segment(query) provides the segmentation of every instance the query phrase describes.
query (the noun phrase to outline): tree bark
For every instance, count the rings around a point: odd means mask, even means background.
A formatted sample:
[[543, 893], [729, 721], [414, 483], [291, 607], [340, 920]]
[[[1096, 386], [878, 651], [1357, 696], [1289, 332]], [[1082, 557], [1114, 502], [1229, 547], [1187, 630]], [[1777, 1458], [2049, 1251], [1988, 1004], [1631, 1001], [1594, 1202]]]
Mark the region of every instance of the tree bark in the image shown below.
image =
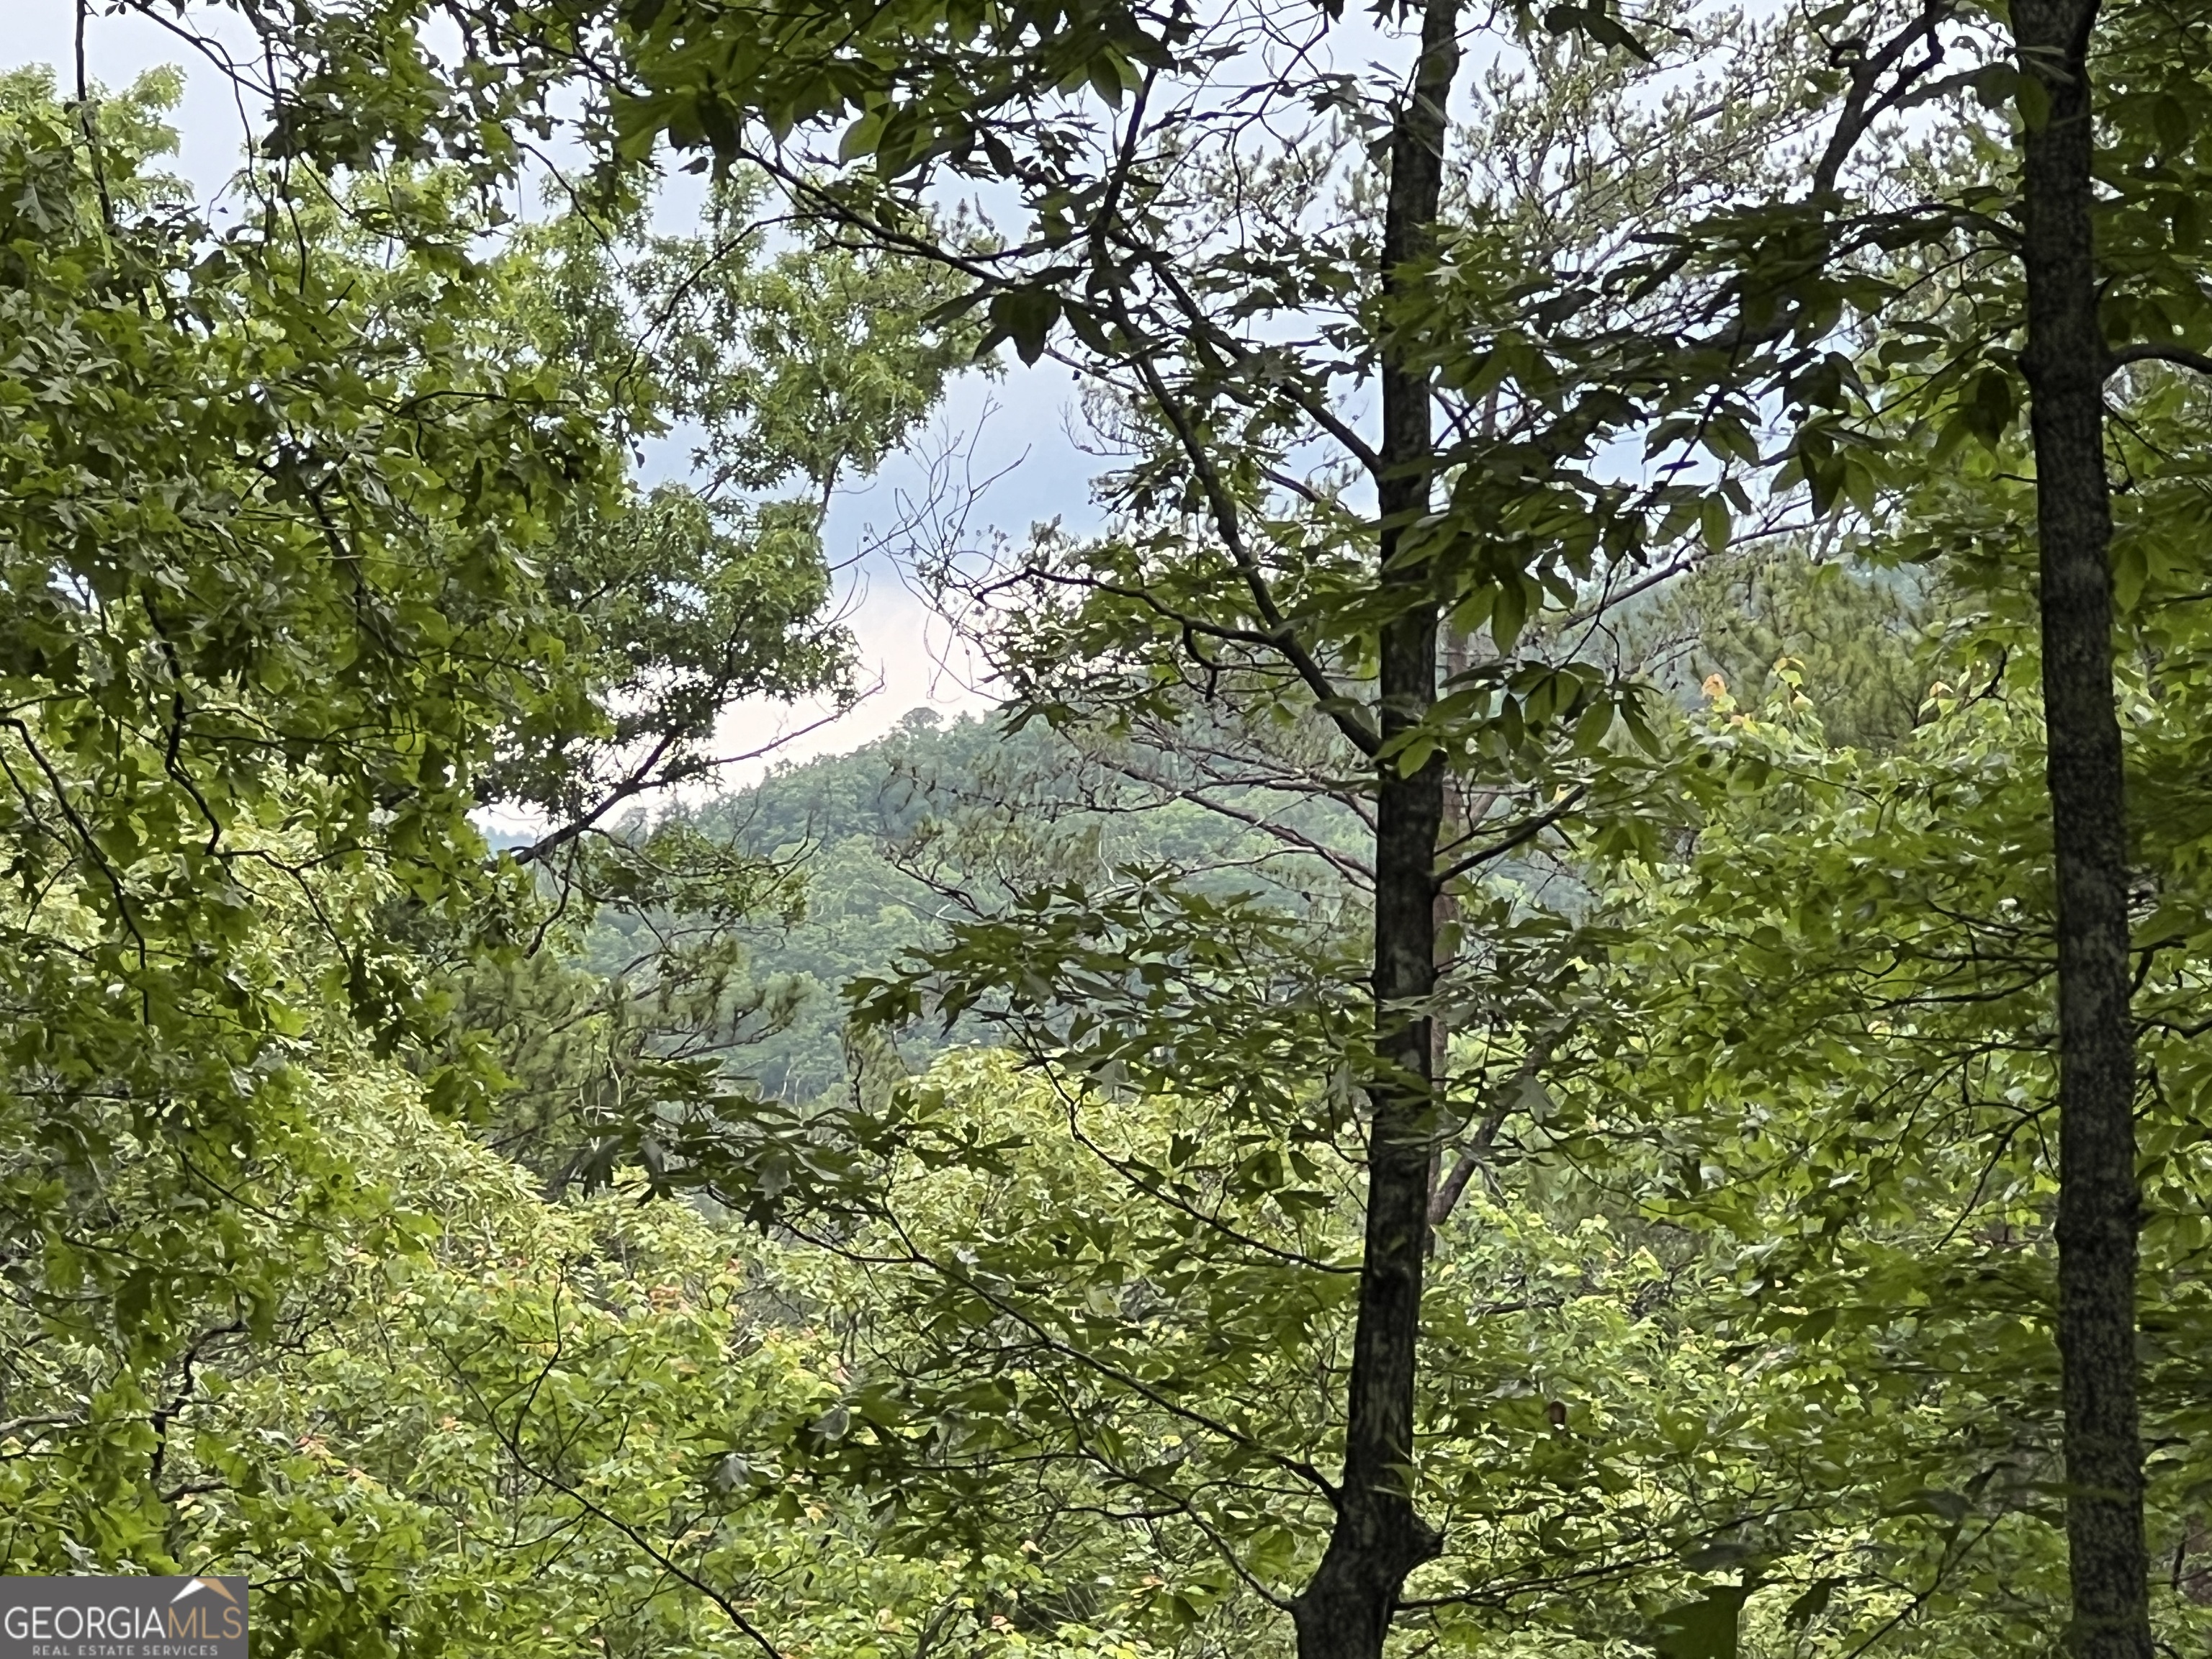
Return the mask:
[[2138, 1396], [2136, 1294], [2141, 1194], [2136, 1175], [2123, 756], [2112, 670], [2112, 518], [2103, 445], [2104, 390], [2113, 363], [2101, 331], [2093, 230], [2093, 106], [2087, 60], [2096, 0], [2016, 0], [2012, 16], [2023, 68], [2046, 92], [2049, 112], [2024, 132], [2024, 263], [2028, 316], [2025, 359], [2036, 465], [2043, 684], [2056, 873], [2059, 1019], [2058, 1344], [2061, 1356], [2071, 1604], [2068, 1645], [2081, 1659], [2151, 1659]]
[[[1430, 507], [1435, 462], [1430, 373], [1409, 363], [1403, 340], [1387, 318], [1381, 352], [1382, 441], [1378, 448], [1379, 582], [1402, 605], [1379, 640], [1380, 729], [1387, 750], [1377, 770], [1373, 977], [1377, 1063], [1366, 1085], [1370, 1108], [1364, 1243], [1348, 1393], [1345, 1460], [1331, 1538], [1314, 1577], [1292, 1606], [1300, 1659], [1380, 1659], [1406, 1577], [1441, 1549], [1441, 1535], [1419, 1516], [1412, 1493], [1415, 1387], [1436, 1106], [1432, 1087], [1431, 1023], [1424, 1009], [1435, 985], [1437, 848], [1444, 802], [1444, 765], [1435, 757], [1407, 775], [1387, 745], [1423, 720], [1437, 697], [1439, 610], [1432, 572], [1399, 556]], [[1422, 15], [1420, 56], [1393, 131], [1380, 281], [1385, 313], [1432, 243], [1442, 193], [1447, 101], [1459, 66], [1458, 0], [1428, 0]]]

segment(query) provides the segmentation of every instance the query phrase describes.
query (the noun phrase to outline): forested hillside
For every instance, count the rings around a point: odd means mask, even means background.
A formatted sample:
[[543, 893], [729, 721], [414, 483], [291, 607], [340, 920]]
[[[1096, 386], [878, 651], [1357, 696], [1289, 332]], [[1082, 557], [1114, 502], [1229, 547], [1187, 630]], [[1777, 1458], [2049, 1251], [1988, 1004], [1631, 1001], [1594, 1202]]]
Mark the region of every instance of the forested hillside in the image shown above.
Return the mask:
[[[2142, 3], [1465, 6], [695, 0], [77, 0], [77, 62], [0, 72], [0, 1550], [13, 1577], [243, 1576], [256, 1655], [617, 1659], [1738, 1659], [2197, 1653], [2212, 1637], [2212, 899], [2210, 15]], [[838, 504], [918, 453], [964, 375], [1065, 373], [1094, 529], [996, 526], [956, 466], [856, 549]], [[841, 597], [856, 558], [895, 562], [988, 677], [994, 708], [750, 774], [787, 710], [850, 710], [874, 650]], [[93, 46], [118, 14], [153, 21], [231, 96], [251, 142], [219, 196], [171, 174], [179, 73], [102, 87]]]
[[[730, 1061], [769, 1095], [804, 1102], [843, 1090], [858, 1061], [847, 1052], [844, 987], [946, 941], [951, 924], [1047, 878], [1109, 879], [1127, 866], [1170, 870], [1221, 892], [1254, 891], [1310, 903], [1316, 871], [1304, 842], [1357, 860], [1359, 828], [1351, 816], [1290, 804], [1256, 785], [1199, 790], [1196, 773], [1176, 778], [1181, 792], [1155, 786], [1176, 765], [1174, 754], [1152, 744], [1079, 745], [1036, 727], [1012, 732], [1005, 717], [968, 715], [950, 722], [926, 708], [909, 714], [894, 735], [843, 754], [779, 769], [757, 786], [659, 815], [793, 871], [785, 908], [738, 927], [745, 974], [763, 1005]], [[1886, 750], [1903, 741], [1921, 714], [1938, 613], [1920, 580], [1790, 552], [1722, 561], [1632, 617], [1628, 641], [1656, 688], [1688, 709], [1711, 675], [1755, 698], [1778, 687], [1778, 662], [1810, 690], [1826, 743]], [[652, 963], [655, 935], [647, 917], [602, 915], [582, 954], [603, 975], [634, 974]], [[919, 1066], [947, 1045], [942, 1028], [926, 1026], [904, 1033], [904, 1065]]]

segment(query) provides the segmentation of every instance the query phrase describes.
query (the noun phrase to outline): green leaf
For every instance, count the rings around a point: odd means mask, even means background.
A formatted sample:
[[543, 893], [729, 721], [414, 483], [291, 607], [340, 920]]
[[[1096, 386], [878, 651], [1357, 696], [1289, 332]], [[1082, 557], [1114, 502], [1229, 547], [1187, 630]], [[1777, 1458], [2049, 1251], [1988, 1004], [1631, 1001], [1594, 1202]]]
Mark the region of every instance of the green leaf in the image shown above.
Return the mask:
[[1654, 61], [1645, 46], [1615, 17], [1600, 3], [1585, 5], [1556, 5], [1545, 11], [1542, 21], [1545, 30], [1556, 35], [1579, 32], [1601, 45], [1615, 47], [1647, 64]]
[[991, 329], [983, 349], [1000, 339], [1011, 340], [1024, 364], [1033, 364], [1042, 356], [1052, 327], [1060, 316], [1060, 298], [1048, 288], [1027, 286], [1006, 290], [992, 297], [988, 311]]
[[1727, 501], [1717, 495], [1708, 495], [1700, 502], [1699, 519], [1703, 541], [1708, 552], [1718, 554], [1726, 549], [1732, 535], [1732, 519]]
[[1490, 611], [1489, 627], [1494, 647], [1501, 656], [1510, 656], [1517, 642], [1528, 617], [1528, 599], [1525, 587], [1517, 577], [1509, 576], [1500, 583]]
[[1662, 1615], [1656, 1620], [1652, 1644], [1660, 1659], [1736, 1659], [1739, 1650], [1739, 1628], [1741, 1608], [1751, 1593], [1751, 1587], [1720, 1585], [1709, 1588], [1698, 1601], [1680, 1606]]
[[1822, 1578], [1816, 1581], [1792, 1601], [1784, 1614], [1785, 1624], [1791, 1629], [1801, 1628], [1821, 1614], [1830, 1604], [1834, 1589], [1842, 1581], [1833, 1578]]
[[883, 108], [869, 109], [852, 123], [842, 136], [838, 150], [839, 161], [849, 161], [873, 154], [883, 138], [888, 112]]

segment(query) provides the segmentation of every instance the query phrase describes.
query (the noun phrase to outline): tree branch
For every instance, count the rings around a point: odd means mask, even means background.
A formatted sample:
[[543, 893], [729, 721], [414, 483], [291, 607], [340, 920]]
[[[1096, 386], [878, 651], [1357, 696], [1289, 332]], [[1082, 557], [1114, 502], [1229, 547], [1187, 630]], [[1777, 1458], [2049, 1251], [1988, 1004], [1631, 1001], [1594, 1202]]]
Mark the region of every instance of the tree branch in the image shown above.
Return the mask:
[[2157, 362], [2189, 369], [2199, 374], [2212, 377], [2212, 356], [2179, 346], [2147, 343], [2137, 343], [2116, 348], [2108, 354], [2108, 362], [2112, 370], [2139, 362]]

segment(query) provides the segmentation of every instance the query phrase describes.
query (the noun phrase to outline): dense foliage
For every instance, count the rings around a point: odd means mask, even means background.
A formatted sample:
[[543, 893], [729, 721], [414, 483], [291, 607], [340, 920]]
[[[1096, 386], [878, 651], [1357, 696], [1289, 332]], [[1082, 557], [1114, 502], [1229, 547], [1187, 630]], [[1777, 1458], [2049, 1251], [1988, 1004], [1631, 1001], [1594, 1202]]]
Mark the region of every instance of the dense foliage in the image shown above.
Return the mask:
[[[264, 122], [228, 226], [159, 169], [175, 77], [65, 100], [41, 71], [0, 77], [0, 1547], [10, 1572], [244, 1571], [264, 1653], [861, 1656], [1729, 1656], [2191, 1651], [2212, 1637], [2208, 979], [2212, 965], [2203, 191], [2212, 99], [2188, 8], [1876, 4], [1785, 15], [1694, 8], [1388, 6], [1371, 40], [1327, 8], [987, 5], [349, 0], [285, 13], [253, 3]], [[830, 506], [908, 442], [956, 374], [1001, 353], [1082, 377], [1104, 528], [973, 541], [957, 507], [915, 515], [912, 568], [997, 674], [1003, 707], [726, 787], [753, 708], [853, 695]]]

